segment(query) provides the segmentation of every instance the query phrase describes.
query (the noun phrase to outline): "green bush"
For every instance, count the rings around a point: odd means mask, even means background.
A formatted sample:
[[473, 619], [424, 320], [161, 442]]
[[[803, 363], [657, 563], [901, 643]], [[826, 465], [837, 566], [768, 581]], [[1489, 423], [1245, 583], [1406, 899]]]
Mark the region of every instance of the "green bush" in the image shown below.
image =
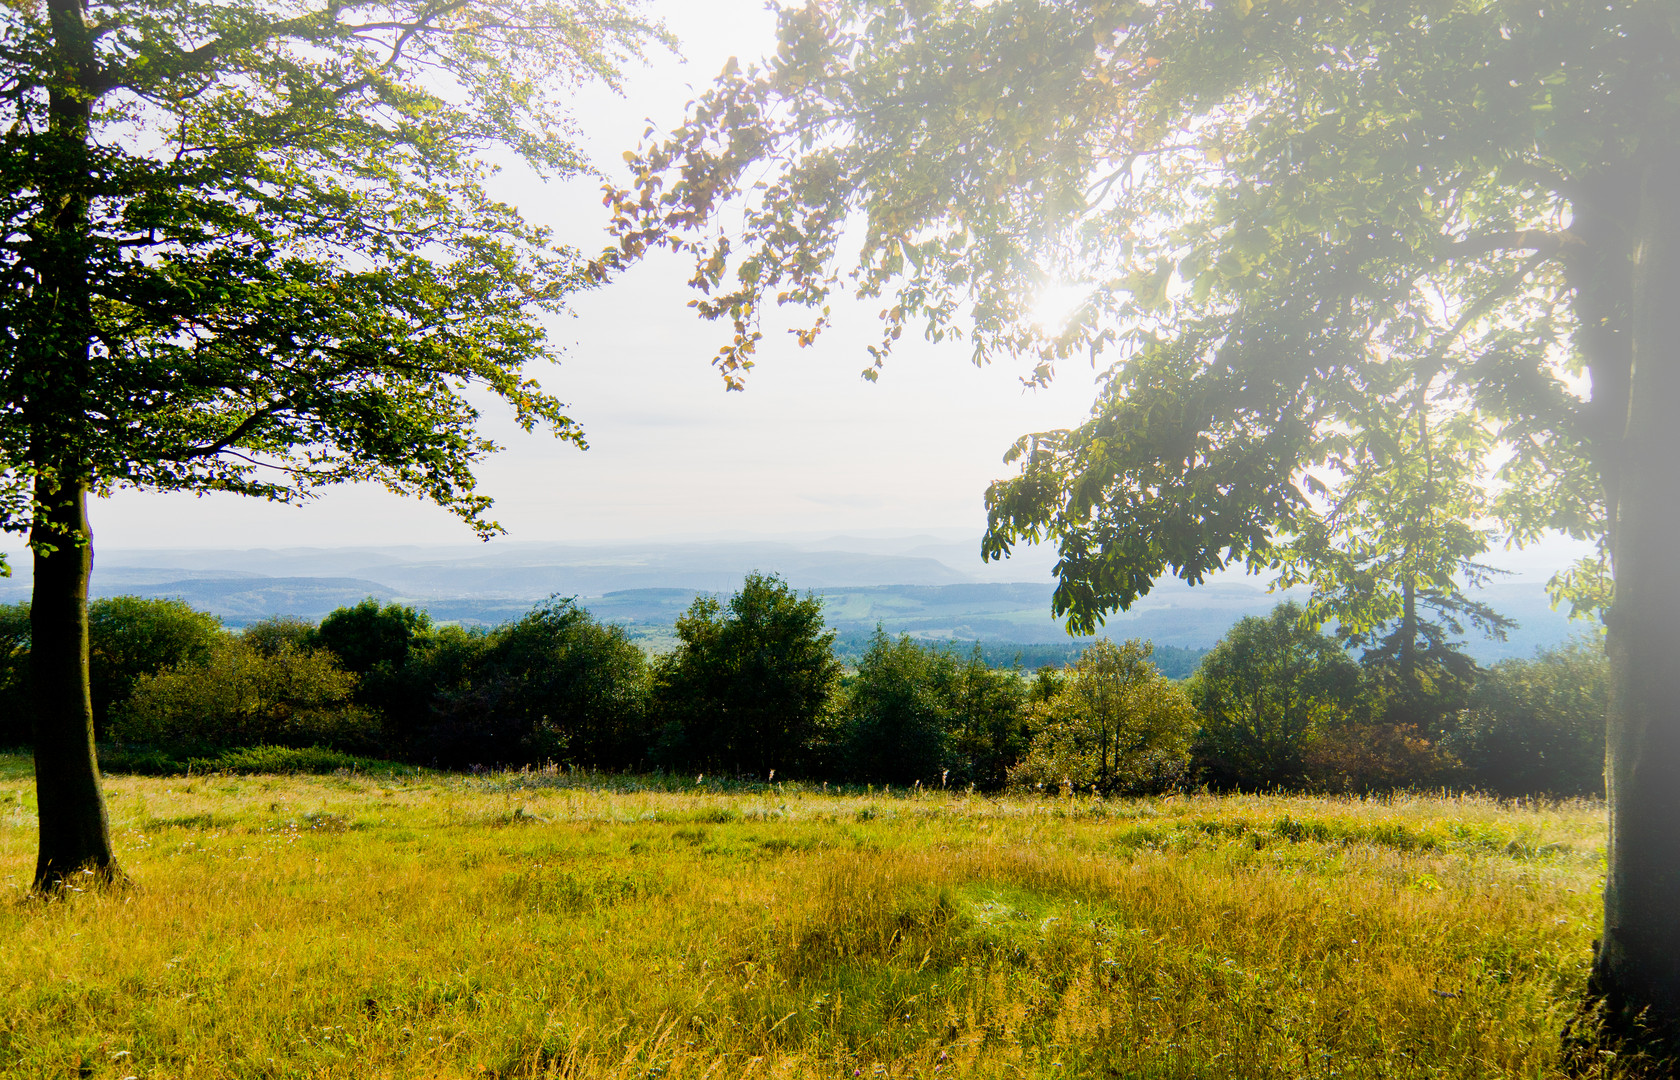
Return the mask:
[[89, 670], [93, 702], [96, 737], [103, 738], [108, 730], [112, 711], [127, 701], [140, 678], [174, 667], [203, 664], [226, 635], [217, 616], [195, 610], [184, 601], [123, 596], [95, 600], [88, 605], [89, 633]]
[[31, 717], [33, 709], [29, 699], [28, 660], [31, 636], [29, 603], [0, 604], [0, 744], [10, 747], [29, 746], [33, 741]]
[[1012, 788], [1052, 790], [1063, 785], [1082, 791], [1094, 789], [1106, 793], [1143, 793], [1163, 790], [1183, 780], [1188, 764], [1191, 741], [1197, 727], [1197, 714], [1185, 691], [1163, 676], [1150, 661], [1151, 645], [1134, 639], [1119, 645], [1104, 639], [1093, 644], [1067, 673], [1062, 688], [1040, 710], [1043, 721], [1024, 759], [1008, 772]]
[[415, 686], [439, 685], [422, 756], [457, 765], [476, 763], [511, 764], [549, 760], [620, 769], [640, 763], [650, 741], [647, 724], [648, 667], [644, 653], [620, 627], [601, 625], [571, 599], [552, 599], [518, 621], [476, 639], [456, 633], [437, 635], [423, 642], [409, 668]]
[[1204, 780], [1217, 786], [1251, 789], [1311, 786], [1313, 750], [1326, 732], [1344, 728], [1363, 703], [1361, 670], [1336, 641], [1305, 624], [1302, 608], [1291, 602], [1278, 605], [1268, 617], [1249, 616], [1239, 621], [1207, 656], [1187, 687], [1201, 719], [1195, 749], [1196, 766]]
[[1609, 664], [1600, 640], [1581, 640], [1540, 653], [1534, 660], [1505, 660], [1487, 672], [1446, 745], [1464, 762], [1472, 783], [1500, 795], [1602, 795], [1604, 791]]
[[[194, 609], [181, 600], [122, 596], [97, 599], [89, 603], [89, 674], [96, 738], [107, 738], [113, 711], [128, 699], [138, 679], [171, 667], [205, 662], [216, 643], [226, 636], [218, 617]], [[28, 664], [30, 637], [30, 604], [20, 602], [0, 608], [0, 705], [6, 717], [0, 739], [20, 745], [32, 741], [30, 723], [33, 707], [29, 697]]]
[[367, 773], [386, 773], [406, 768], [389, 761], [357, 756], [318, 746], [298, 748], [267, 745], [226, 750], [212, 756], [178, 756], [156, 748], [110, 744], [99, 747], [99, 760], [102, 772], [109, 774], [152, 775], [177, 775], [189, 773], [280, 774], [332, 774], [342, 769]]
[[144, 744], [171, 751], [271, 744], [294, 747], [320, 745], [342, 750], [368, 750], [377, 745], [377, 716], [353, 701], [356, 676], [339, 668], [334, 657], [323, 650], [302, 651], [289, 647], [267, 656], [235, 637], [218, 642], [204, 663], [179, 666], [138, 678], [129, 701], [112, 720], [112, 736], [120, 742]]
[[242, 774], [299, 774], [326, 775], [342, 770], [365, 772], [388, 772], [394, 767], [390, 762], [352, 755], [320, 746], [292, 747], [263, 745], [229, 750], [213, 757], [201, 757], [190, 759], [187, 764], [192, 772], [218, 772]]
[[176, 775], [186, 771], [186, 760], [164, 750], [151, 747], [119, 744], [101, 744], [98, 748], [97, 759], [101, 773], [108, 775], [126, 774], [131, 775], [160, 776]]

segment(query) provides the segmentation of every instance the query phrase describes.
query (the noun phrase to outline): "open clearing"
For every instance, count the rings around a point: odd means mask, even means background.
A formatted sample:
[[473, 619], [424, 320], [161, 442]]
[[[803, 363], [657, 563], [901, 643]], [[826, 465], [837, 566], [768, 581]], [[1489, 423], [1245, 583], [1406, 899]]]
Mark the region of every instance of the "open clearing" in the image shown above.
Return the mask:
[[1581, 995], [1599, 911], [1605, 825], [1598, 803], [1516, 807], [1478, 798], [1177, 797], [1139, 800], [997, 799], [958, 794], [838, 793], [796, 783], [717, 793], [691, 781], [546, 775], [109, 778], [113, 837], [138, 889], [44, 903], [23, 897], [34, 861], [33, 783], [26, 758], [0, 757], [0, 874], [13, 898], [0, 905], [0, 1075], [38, 1077], [939, 1077], [1546, 1077], [1557, 1073], [1560, 1029]]

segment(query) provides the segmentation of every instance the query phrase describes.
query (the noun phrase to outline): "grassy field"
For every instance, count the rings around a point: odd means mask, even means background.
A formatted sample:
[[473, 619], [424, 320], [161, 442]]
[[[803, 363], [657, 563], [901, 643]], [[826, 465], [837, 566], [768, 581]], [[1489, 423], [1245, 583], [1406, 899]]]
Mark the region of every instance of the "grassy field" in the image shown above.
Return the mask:
[[1310, 1077], [1546, 1077], [1558, 1074], [1560, 1028], [1581, 994], [1598, 916], [1605, 815], [1592, 803], [1519, 808], [1476, 798], [1342, 799], [1192, 796], [1130, 801], [1001, 799], [895, 791], [842, 795], [794, 783], [745, 791], [551, 774], [277, 777], [109, 778], [113, 833], [136, 889], [43, 902], [24, 896], [34, 858], [33, 784], [26, 759], [0, 757], [0, 876], [12, 896], [0, 909], [0, 1075], [38, 1077]]

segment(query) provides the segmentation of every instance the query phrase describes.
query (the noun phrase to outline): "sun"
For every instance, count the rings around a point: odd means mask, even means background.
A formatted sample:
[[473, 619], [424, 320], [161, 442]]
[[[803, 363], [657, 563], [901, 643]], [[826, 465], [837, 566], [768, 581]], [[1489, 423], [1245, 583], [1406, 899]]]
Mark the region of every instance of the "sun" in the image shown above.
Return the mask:
[[1090, 297], [1092, 287], [1087, 283], [1052, 282], [1043, 286], [1029, 306], [1029, 318], [1032, 325], [1041, 331], [1052, 333], [1062, 330]]

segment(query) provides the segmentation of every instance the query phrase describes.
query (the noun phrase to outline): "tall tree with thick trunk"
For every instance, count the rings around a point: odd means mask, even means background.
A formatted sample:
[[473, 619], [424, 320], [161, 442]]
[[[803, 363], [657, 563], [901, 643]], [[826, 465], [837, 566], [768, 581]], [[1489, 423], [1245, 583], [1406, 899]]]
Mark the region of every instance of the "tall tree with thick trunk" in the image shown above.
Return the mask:
[[1641, 170], [1632, 240], [1628, 396], [1624, 430], [1616, 443], [1616, 487], [1609, 535], [1617, 592], [1606, 620], [1612, 675], [1606, 781], [1611, 816], [1609, 866], [1605, 889], [1605, 924], [1593, 977], [1614, 1017], [1672, 1028], [1680, 1012], [1680, 802], [1680, 575], [1674, 558], [1680, 530], [1680, 424], [1675, 421], [1680, 387], [1680, 152], [1662, 146]]
[[[1472, 430], [1498, 453], [1462, 463], [1465, 485], [1519, 544], [1553, 529], [1601, 542], [1601, 555], [1554, 579], [1558, 596], [1585, 612], [1607, 604], [1615, 673], [1610, 762], [1613, 832], [1604, 942], [1593, 977], [1613, 1033], [1680, 1026], [1680, 935], [1659, 914], [1680, 902], [1680, 674], [1680, 576], [1673, 572], [1680, 403], [1680, 273], [1674, 266], [1680, 136], [1680, 10], [1665, 0], [1162, 0], [814, 1], [781, 9], [778, 51], [759, 67], [729, 66], [678, 129], [632, 158], [633, 181], [613, 197], [621, 260], [663, 245], [694, 254], [700, 311], [734, 326], [715, 363], [739, 387], [763, 342], [759, 316], [770, 304], [822, 305], [845, 280], [863, 297], [886, 296], [870, 379], [906, 329], [971, 338], [975, 359], [1024, 358], [1036, 383], [1077, 358], [1110, 363], [1090, 417], [1076, 427], [1024, 436], [1005, 458], [1020, 470], [988, 491], [987, 557], [1005, 557], [1017, 542], [1052, 539], [1060, 548], [1055, 610], [1085, 631], [1171, 573], [1192, 583], [1233, 564], [1272, 571], [1336, 529], [1325, 512], [1375, 473], [1401, 477], [1409, 451], [1390, 436], [1397, 414]], [[1083, 289], [1085, 303], [1064, 323], [1046, 326], [1035, 306], [1048, 287]], [[1399, 551], [1413, 520], [1380, 520], [1373, 541]], [[1401, 588], [1399, 618], [1416, 617], [1417, 585]], [[798, 331], [803, 344], [826, 327], [826, 315]]]
[[340, 0], [318, 3], [50, 0], [0, 8], [0, 399], [0, 528], [27, 534], [35, 563], [30, 642], [41, 841], [36, 888], [121, 878], [109, 837], [93, 743], [86, 600], [93, 553], [88, 497], [116, 488], [231, 492], [274, 500], [305, 500], [324, 484], [369, 480], [450, 508], [484, 536], [496, 530], [471, 469], [494, 445], [475, 431], [482, 390], [505, 401], [527, 431], [540, 426], [582, 446], [582, 432], [524, 371], [549, 355], [540, 318], [601, 277], [596, 267], [486, 192], [496, 156], [514, 157], [550, 178], [586, 169], [568, 138], [565, 101], [580, 79], [607, 79], [661, 31], [635, 15], [636, 0]]
[[37, 511], [30, 539], [34, 554], [34, 582], [31, 609], [31, 684], [35, 688], [34, 749], [40, 838], [35, 880], [37, 888], [64, 884], [77, 872], [87, 872], [103, 883], [121, 878], [112, 848], [94, 749], [93, 709], [89, 682], [87, 594], [92, 562], [91, 533], [87, 521], [87, 490], [80, 482], [38, 481]]

